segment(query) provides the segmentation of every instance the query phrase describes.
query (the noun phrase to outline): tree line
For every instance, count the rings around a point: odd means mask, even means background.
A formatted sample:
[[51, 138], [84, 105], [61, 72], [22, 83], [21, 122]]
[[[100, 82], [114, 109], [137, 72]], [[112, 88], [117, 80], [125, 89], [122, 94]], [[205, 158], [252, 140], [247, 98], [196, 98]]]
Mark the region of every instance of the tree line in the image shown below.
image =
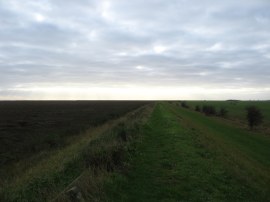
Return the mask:
[[[258, 107], [254, 106], [250, 106], [246, 108], [246, 117], [248, 125], [251, 130], [255, 127], [259, 125], [263, 122], [263, 116], [261, 111]], [[224, 107], [219, 108], [219, 110], [217, 110], [215, 106], [211, 105], [207, 104], [209, 105], [202, 105], [204, 106], [196, 105], [194, 109], [194, 110], [198, 112], [200, 112], [208, 116], [216, 116], [224, 118], [227, 118], [228, 116], [229, 111]], [[182, 101], [181, 103], [181, 107], [189, 109], [191, 108], [187, 103], [186, 101]]]

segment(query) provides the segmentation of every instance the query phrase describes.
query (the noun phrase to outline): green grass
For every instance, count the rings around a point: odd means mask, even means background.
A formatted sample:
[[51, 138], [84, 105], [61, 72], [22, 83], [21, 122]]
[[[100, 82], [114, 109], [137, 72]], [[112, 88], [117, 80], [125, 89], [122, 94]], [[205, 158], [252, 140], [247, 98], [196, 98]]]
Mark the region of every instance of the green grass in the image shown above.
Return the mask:
[[270, 159], [269, 150], [270, 146], [269, 137], [257, 135], [238, 128], [229, 123], [223, 122], [218, 119], [205, 117], [204, 115], [164, 103], [158, 103], [148, 123], [143, 130], [143, 135], [132, 158], [129, 172], [127, 174], [117, 173], [108, 179], [106, 186], [108, 201], [268, 201], [270, 197], [269, 164]]
[[[55, 198], [59, 201], [66, 196], [66, 190], [74, 180], [83, 175], [82, 184], [86, 185], [86, 181], [88, 187], [84, 187], [84, 190], [91, 190], [89, 187], [97, 187], [96, 181], [101, 181], [105, 175], [123, 164], [130, 139], [138, 132], [139, 128], [137, 125], [143, 120], [149, 107], [141, 107], [116, 120], [112, 120], [101, 126], [96, 128], [92, 128], [86, 132], [77, 137], [77, 140], [72, 144], [58, 150], [52, 152], [44, 158], [24, 170], [19, 170], [22, 166], [19, 164], [14, 168], [17, 172], [3, 180], [0, 187], [0, 201], [10, 202], [11, 201], [21, 202], [26, 201], [49, 201]], [[93, 190], [83, 196], [87, 199], [89, 194], [102, 196], [96, 192], [95, 194]], [[94, 174], [98, 172], [98, 177]]]
[[210, 134], [212, 138], [218, 139], [218, 138], [227, 143], [240, 150], [244, 152], [254, 159], [259, 161], [267, 166], [270, 166], [270, 151], [269, 147], [270, 143], [270, 137], [260, 134], [258, 134], [252, 131], [242, 129], [237, 127], [232, 123], [220, 118], [212, 117], [208, 117], [193, 111], [183, 109], [179, 108], [178, 110], [181, 114], [183, 116], [191, 123], [203, 130], [210, 136]]
[[[153, 111], [151, 107], [143, 107], [136, 110], [119, 119], [110, 121], [99, 127], [93, 128], [77, 136], [72, 143], [56, 150], [49, 151], [28, 166], [24, 166], [25, 162], [18, 162], [6, 178], [1, 182], [0, 193], [0, 201], [43, 201], [68, 202], [72, 200], [67, 193], [70, 188], [76, 187], [85, 201], [190, 201], [270, 201], [270, 137], [259, 130], [250, 131], [245, 127], [240, 127], [237, 121], [216, 117], [209, 117], [190, 109], [179, 107], [179, 102], [157, 102]], [[232, 110], [232, 112], [238, 113], [239, 109]], [[268, 109], [266, 105], [265, 112], [268, 113]]]
[[258, 107], [261, 110], [264, 117], [264, 121], [263, 126], [268, 126], [269, 128], [270, 122], [270, 101], [187, 101], [187, 104], [194, 109], [196, 105], [198, 105], [202, 107], [204, 105], [211, 105], [215, 106], [218, 111], [221, 107], [225, 107], [228, 111], [228, 118], [230, 119], [237, 120], [244, 124], [246, 124], [247, 123], [246, 118], [246, 108], [253, 105]]

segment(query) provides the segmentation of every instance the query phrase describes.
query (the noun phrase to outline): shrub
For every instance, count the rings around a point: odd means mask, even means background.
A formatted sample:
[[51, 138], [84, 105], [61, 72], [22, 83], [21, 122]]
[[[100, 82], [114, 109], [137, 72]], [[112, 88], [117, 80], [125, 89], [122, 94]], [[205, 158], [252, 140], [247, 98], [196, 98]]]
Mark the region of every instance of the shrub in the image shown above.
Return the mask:
[[228, 113], [228, 110], [226, 108], [222, 107], [219, 111], [218, 115], [221, 117], [226, 117]]
[[189, 106], [188, 106], [186, 101], [182, 101], [181, 104], [182, 107], [185, 108], [189, 108]]
[[200, 106], [198, 105], [196, 105], [195, 110], [195, 111], [200, 112], [201, 110]]
[[263, 119], [263, 116], [260, 110], [255, 106], [251, 106], [246, 108], [247, 112], [247, 116], [248, 124], [251, 130], [256, 126], [262, 123]]
[[212, 115], [216, 115], [216, 110], [214, 106], [208, 105], [204, 105], [202, 109], [202, 110], [204, 114], [209, 116]]

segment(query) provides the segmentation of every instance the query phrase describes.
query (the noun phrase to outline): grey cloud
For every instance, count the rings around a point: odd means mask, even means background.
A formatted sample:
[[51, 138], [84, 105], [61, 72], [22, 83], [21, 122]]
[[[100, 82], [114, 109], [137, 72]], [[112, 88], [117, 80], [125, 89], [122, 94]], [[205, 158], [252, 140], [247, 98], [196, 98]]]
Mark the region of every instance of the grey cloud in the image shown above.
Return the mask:
[[198, 0], [193, 1], [181, 0], [164, 1], [158, 0], [150, 0], [146, 2], [141, 0], [135, 1], [116, 0], [112, 1], [92, 1], [88, 0], [78, 1], [61, 0], [27, 1], [12, 0], [0, 2], [0, 84], [5, 92], [17, 86], [35, 86], [51, 84], [59, 85], [69, 83], [73, 85], [105, 86], [116, 85], [120, 86], [131, 85], [160, 86], [194, 86], [244, 88], [270, 88], [269, 80], [270, 44], [269, 36], [270, 32], [270, 2], [266, 0], [236, 1], [231, 0], [222, 2], [208, 0], [203, 2]]

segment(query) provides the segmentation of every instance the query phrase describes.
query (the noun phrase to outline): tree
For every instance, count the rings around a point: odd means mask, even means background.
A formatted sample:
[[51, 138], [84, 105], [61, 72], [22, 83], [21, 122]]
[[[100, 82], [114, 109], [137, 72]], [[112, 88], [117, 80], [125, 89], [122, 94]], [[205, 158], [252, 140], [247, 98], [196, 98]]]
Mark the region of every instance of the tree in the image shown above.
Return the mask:
[[256, 126], [262, 123], [263, 119], [263, 116], [260, 110], [255, 106], [251, 106], [246, 108], [247, 112], [247, 116], [248, 124], [251, 130]]
[[185, 108], [189, 108], [189, 107], [186, 101], [182, 101], [181, 104], [181, 106]]
[[204, 105], [202, 109], [202, 110], [204, 114], [209, 116], [214, 115], [216, 115], [216, 110], [214, 106], [208, 105]]
[[196, 105], [195, 110], [195, 111], [200, 112], [201, 110], [200, 106], [198, 105]]
[[222, 107], [219, 111], [218, 115], [221, 117], [226, 117], [228, 113], [228, 110], [226, 108]]

